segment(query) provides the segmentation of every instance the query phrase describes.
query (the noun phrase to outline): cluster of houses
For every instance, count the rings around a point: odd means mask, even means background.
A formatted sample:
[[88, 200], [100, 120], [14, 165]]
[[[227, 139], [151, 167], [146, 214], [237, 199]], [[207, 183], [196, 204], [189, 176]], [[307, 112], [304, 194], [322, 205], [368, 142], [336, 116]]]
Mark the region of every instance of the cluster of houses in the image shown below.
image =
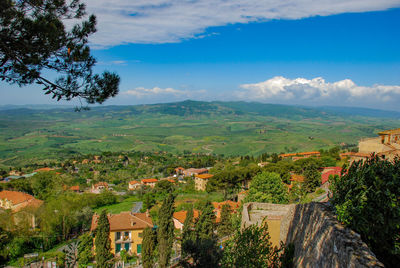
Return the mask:
[[[123, 250], [131, 254], [140, 254], [142, 250], [143, 233], [145, 228], [156, 228], [148, 212], [142, 213], [122, 212], [118, 214], [108, 214], [108, 218], [110, 225], [110, 232], [109, 236], [111, 243], [111, 253], [118, 255]], [[228, 205], [231, 213], [236, 213], [239, 208], [239, 202], [225, 201], [223, 202], [213, 202], [216, 224], [221, 221], [221, 213], [223, 205]], [[187, 211], [178, 211], [173, 214], [174, 227], [178, 230], [182, 230], [186, 219]], [[92, 217], [91, 229], [92, 233], [97, 227], [99, 215], [95, 214]], [[201, 212], [197, 210], [194, 210], [194, 220], [198, 219]]]
[[144, 186], [151, 187], [149, 188], [154, 188], [157, 182], [161, 181], [166, 180], [172, 183], [176, 183], [177, 181], [180, 183], [187, 183], [182, 177], [190, 177], [194, 179], [195, 185], [195, 190], [200, 191], [205, 191], [209, 179], [213, 177], [213, 175], [208, 173], [210, 169], [204, 168], [197, 169], [193, 168], [185, 169], [181, 167], [177, 167], [175, 170], [175, 175], [170, 177], [163, 178], [159, 180], [155, 178], [151, 178], [139, 180], [133, 180], [128, 183], [128, 190], [137, 190]]

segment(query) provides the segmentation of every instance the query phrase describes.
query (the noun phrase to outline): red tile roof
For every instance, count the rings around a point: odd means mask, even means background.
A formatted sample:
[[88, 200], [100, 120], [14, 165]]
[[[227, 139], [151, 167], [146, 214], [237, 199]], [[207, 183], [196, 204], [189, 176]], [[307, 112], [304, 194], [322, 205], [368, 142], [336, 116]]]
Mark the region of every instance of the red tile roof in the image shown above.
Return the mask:
[[222, 209], [222, 207], [226, 204], [230, 206], [230, 209], [234, 211], [239, 208], [239, 204], [240, 203], [229, 200], [226, 200], [228, 201], [218, 202], [212, 202], [212, 206], [213, 205], [215, 209]]
[[97, 187], [103, 186], [107, 188], [108, 188], [108, 183], [106, 182], [99, 182], [93, 185], [94, 188], [99, 188]]
[[333, 176], [337, 175], [340, 176], [342, 171], [342, 168], [340, 167], [325, 167], [323, 171], [322, 170], [321, 179], [321, 183], [324, 184], [327, 182], [328, 182], [329, 178], [331, 175]]
[[128, 183], [131, 185], [140, 184], [140, 182], [135, 180], [131, 181]]
[[70, 190], [75, 191], [80, 191], [80, 186], [78, 185], [74, 185], [76, 186], [72, 186], [71, 185]]
[[0, 192], [0, 199], [7, 200], [11, 201], [11, 202], [13, 206], [17, 205], [21, 205], [15, 210], [18, 211], [23, 208], [29, 206], [34, 207], [38, 207], [42, 205], [43, 201], [37, 199], [31, 195], [26, 193], [15, 191], [9, 191], [5, 190]]
[[[179, 221], [179, 222], [183, 224], [185, 220], [187, 215], [187, 211], [178, 211], [173, 213], [173, 218], [174, 218]], [[200, 214], [199, 210], [194, 209], [193, 212], [193, 220], [198, 219]]]
[[200, 175], [195, 175], [195, 178], [205, 179], [209, 179], [213, 177], [215, 175], [209, 174], [198, 174]]
[[[108, 218], [110, 225], [110, 231], [117, 231], [145, 229], [147, 227], [153, 227], [153, 223], [151, 218], [144, 213], [122, 212], [118, 214], [108, 214]], [[96, 230], [99, 216], [100, 215], [94, 214], [92, 218], [91, 231]]]
[[154, 178], [149, 178], [151, 179], [142, 179], [141, 182], [145, 184], [148, 183], [154, 183], [158, 181], [158, 180]]

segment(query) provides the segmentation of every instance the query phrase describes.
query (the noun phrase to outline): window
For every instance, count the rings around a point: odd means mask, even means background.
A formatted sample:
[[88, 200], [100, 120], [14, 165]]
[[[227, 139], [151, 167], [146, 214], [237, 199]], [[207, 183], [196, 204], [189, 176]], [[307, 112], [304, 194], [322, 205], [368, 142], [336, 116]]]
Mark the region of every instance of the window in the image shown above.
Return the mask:
[[116, 250], [116, 254], [117, 253], [121, 251], [121, 244], [116, 244], [116, 248], [115, 246]]
[[128, 252], [129, 252], [130, 247], [130, 243], [126, 243], [125, 242], [124, 247], [127, 253]]
[[139, 244], [137, 246], [137, 252], [138, 254], [141, 253], [142, 246], [143, 245]]
[[141, 238], [142, 238], [143, 234], [141, 231], [139, 234], [138, 232], [138, 237]]
[[116, 240], [120, 240], [121, 238], [121, 232], [116, 232]]

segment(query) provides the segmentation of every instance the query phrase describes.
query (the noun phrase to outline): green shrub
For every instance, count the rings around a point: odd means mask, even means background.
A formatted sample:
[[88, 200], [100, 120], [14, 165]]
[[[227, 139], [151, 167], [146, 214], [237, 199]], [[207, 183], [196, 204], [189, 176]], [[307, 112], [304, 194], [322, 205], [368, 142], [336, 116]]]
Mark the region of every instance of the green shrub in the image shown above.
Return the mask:
[[398, 159], [392, 162], [382, 160], [377, 157], [374, 157], [364, 162], [354, 162], [346, 174], [340, 178], [336, 177], [331, 179], [331, 189], [333, 194], [332, 203], [335, 207], [339, 222], [340, 221], [360, 234], [363, 239], [382, 262], [389, 267], [395, 267], [400, 261], [400, 160]]

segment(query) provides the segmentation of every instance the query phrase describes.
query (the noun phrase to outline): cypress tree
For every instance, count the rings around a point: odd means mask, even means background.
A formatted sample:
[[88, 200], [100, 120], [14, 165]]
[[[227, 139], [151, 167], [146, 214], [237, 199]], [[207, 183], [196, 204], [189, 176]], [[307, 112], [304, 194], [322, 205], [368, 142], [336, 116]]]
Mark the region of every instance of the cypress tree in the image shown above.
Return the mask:
[[157, 235], [158, 243], [159, 265], [163, 268], [167, 267], [169, 263], [171, 255], [171, 250], [173, 245], [174, 235], [174, 224], [172, 218], [174, 210], [174, 205], [175, 195], [171, 192], [163, 202], [161, 207], [159, 211], [159, 218]]
[[142, 252], [143, 264], [144, 268], [149, 268], [153, 267], [154, 263], [154, 253], [156, 246], [156, 238], [157, 240], [156, 234], [151, 228], [147, 227], [144, 231], [143, 233], [143, 237], [142, 246], [143, 247]]
[[221, 219], [220, 223], [218, 227], [218, 235], [221, 237], [223, 237], [231, 234], [232, 232], [232, 225], [230, 211], [230, 207], [228, 204], [224, 204], [222, 207], [221, 214]]
[[78, 252], [78, 261], [80, 265], [85, 265], [89, 263], [90, 263], [93, 258], [92, 248], [93, 246], [93, 239], [91, 235], [89, 234], [83, 234], [83, 235], [79, 237]]
[[111, 242], [109, 237], [110, 231], [110, 225], [108, 219], [106, 210], [103, 210], [100, 215], [98, 220], [98, 224], [96, 229], [95, 246], [95, 251], [96, 255], [95, 258], [97, 267], [102, 268], [112, 267], [110, 261], [113, 257], [111, 250]]
[[182, 233], [182, 242], [181, 240], [182, 255], [183, 257], [187, 256], [186, 247], [188, 244], [194, 240], [193, 223], [193, 218], [194, 214], [193, 207], [190, 207], [192, 208], [188, 210], [185, 221], [184, 222]]
[[207, 201], [204, 205], [202, 209], [201, 214], [198, 221], [196, 225], [196, 238], [199, 239], [213, 239], [214, 237], [214, 226], [215, 216], [214, 211], [213, 213], [214, 208], [210, 201]]

